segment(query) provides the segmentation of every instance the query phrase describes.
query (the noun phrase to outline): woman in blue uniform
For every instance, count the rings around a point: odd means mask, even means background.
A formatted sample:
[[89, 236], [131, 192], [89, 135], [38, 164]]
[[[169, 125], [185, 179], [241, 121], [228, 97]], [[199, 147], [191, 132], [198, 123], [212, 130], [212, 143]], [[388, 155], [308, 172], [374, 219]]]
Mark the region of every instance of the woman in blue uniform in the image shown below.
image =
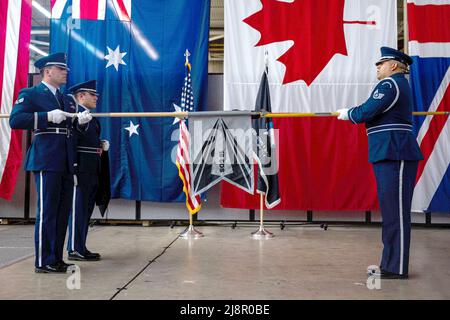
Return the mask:
[[377, 183], [377, 191], [382, 217], [382, 240], [384, 245], [380, 267], [377, 273], [382, 279], [406, 279], [408, 275], [411, 224], [410, 211], [418, 164], [423, 157], [412, 130], [412, 93], [408, 81], [405, 77], [409, 66], [413, 61], [409, 56], [397, 50], [387, 47], [381, 47], [381, 59], [376, 63], [378, 83], [365, 103], [356, 107], [337, 110], [339, 120], [349, 120], [355, 124], [364, 122], [367, 130], [369, 151], [369, 161], [372, 163]]

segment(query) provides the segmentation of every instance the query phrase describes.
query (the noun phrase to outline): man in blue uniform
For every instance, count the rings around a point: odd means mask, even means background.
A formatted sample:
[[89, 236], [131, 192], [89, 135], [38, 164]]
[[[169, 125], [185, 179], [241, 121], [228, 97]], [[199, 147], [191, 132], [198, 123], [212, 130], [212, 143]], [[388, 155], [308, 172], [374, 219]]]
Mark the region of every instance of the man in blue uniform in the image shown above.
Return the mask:
[[31, 146], [27, 153], [25, 164], [25, 170], [34, 172], [37, 191], [37, 210], [35, 228], [35, 273], [65, 273], [69, 265], [63, 261], [63, 251], [74, 182], [75, 148], [74, 139], [72, 133], [72, 119], [77, 115], [79, 123], [83, 124], [89, 122], [92, 116], [86, 113], [75, 114], [75, 103], [71, 98], [61, 93], [60, 86], [66, 83], [68, 70], [65, 53], [55, 53], [36, 61], [35, 66], [40, 69], [43, 80], [39, 85], [21, 90], [10, 117], [10, 128], [33, 130], [34, 135]]
[[[84, 261], [96, 261], [100, 259], [100, 254], [90, 252], [86, 247], [86, 241], [89, 225], [89, 221], [95, 206], [95, 200], [98, 187], [98, 178], [100, 173], [101, 159], [102, 152], [109, 150], [109, 142], [106, 140], [100, 140], [100, 134], [101, 130], [99, 121], [95, 118], [86, 126], [82, 127], [76, 126], [75, 131], [77, 135], [77, 164], [76, 173], [78, 184], [74, 188], [75, 202], [72, 209], [69, 221], [69, 236], [67, 248], [69, 260]], [[74, 86], [69, 89], [70, 93], [74, 95], [77, 103], [77, 109], [85, 112], [89, 112], [96, 108], [98, 96], [96, 89], [96, 80], [91, 80]]]
[[403, 74], [408, 73], [408, 67], [413, 61], [409, 56], [397, 50], [387, 47], [381, 47], [381, 59], [376, 63], [378, 83], [367, 101], [361, 105], [356, 107], [337, 110], [339, 120], [349, 120], [355, 124], [364, 122], [367, 130], [369, 151], [369, 160], [373, 165], [375, 175], [377, 183], [377, 191], [382, 217], [382, 240], [384, 245], [380, 267], [380, 271], [375, 274], [384, 279], [406, 279], [408, 274], [411, 222], [410, 214], [413, 192], [418, 165], [418, 161], [424, 159], [412, 131], [412, 94], [408, 81]]

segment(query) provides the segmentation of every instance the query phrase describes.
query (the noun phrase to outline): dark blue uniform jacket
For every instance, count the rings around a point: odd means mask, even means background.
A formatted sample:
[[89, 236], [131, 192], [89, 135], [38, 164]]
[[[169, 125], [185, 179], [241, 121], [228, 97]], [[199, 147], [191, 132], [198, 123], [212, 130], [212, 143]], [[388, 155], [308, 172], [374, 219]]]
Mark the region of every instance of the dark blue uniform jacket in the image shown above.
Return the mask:
[[353, 123], [360, 123], [365, 122], [368, 137], [369, 155], [369, 161], [373, 163], [384, 160], [421, 160], [423, 157], [412, 130], [412, 94], [407, 80], [403, 74], [397, 73], [388, 78], [381, 80], [374, 89], [369, 99], [361, 105], [350, 109], [348, 114], [350, 119]]
[[22, 89], [10, 116], [10, 126], [14, 129], [20, 129], [33, 130], [34, 135], [31, 146], [27, 153], [25, 163], [25, 170], [30, 171], [45, 171], [66, 172], [73, 173], [76, 161], [75, 152], [76, 143], [72, 131], [72, 119], [68, 119], [59, 124], [55, 124], [47, 121], [47, 113], [55, 109], [60, 109], [67, 112], [74, 113], [76, 110], [75, 103], [71, 97], [64, 95], [63, 105], [60, 104], [55, 96], [46, 85], [42, 83], [34, 87]]

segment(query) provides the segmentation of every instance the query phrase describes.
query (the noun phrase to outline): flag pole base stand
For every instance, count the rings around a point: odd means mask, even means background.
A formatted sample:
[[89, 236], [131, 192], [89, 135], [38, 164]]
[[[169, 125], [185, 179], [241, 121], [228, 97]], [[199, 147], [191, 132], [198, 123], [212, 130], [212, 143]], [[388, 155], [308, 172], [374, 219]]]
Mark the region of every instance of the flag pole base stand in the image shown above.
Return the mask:
[[264, 226], [260, 226], [259, 229], [251, 234], [252, 238], [257, 240], [262, 239], [269, 239], [274, 237], [274, 234], [271, 232], [265, 229]]
[[200, 231], [196, 230], [192, 224], [190, 224], [181, 234], [180, 232], [180, 237], [186, 239], [196, 239], [200, 238], [204, 236]]

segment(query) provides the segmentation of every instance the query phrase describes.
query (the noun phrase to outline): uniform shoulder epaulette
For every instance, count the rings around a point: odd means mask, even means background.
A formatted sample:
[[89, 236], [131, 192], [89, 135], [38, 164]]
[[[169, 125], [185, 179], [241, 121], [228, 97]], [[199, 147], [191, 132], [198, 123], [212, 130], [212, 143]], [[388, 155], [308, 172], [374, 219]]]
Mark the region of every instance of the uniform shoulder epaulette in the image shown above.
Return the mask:
[[394, 88], [397, 84], [395, 80], [393, 78], [389, 77], [384, 79], [379, 82], [379, 86], [389, 86], [389, 88]]
[[33, 91], [34, 87], [30, 87], [32, 88], [24, 88], [19, 91], [19, 95], [24, 94], [31, 94]]
[[32, 93], [33, 92], [32, 89], [34, 88], [24, 88], [19, 91], [19, 92], [17, 100], [16, 99], [15, 104], [21, 104], [25, 99], [25, 97], [29, 97]]

